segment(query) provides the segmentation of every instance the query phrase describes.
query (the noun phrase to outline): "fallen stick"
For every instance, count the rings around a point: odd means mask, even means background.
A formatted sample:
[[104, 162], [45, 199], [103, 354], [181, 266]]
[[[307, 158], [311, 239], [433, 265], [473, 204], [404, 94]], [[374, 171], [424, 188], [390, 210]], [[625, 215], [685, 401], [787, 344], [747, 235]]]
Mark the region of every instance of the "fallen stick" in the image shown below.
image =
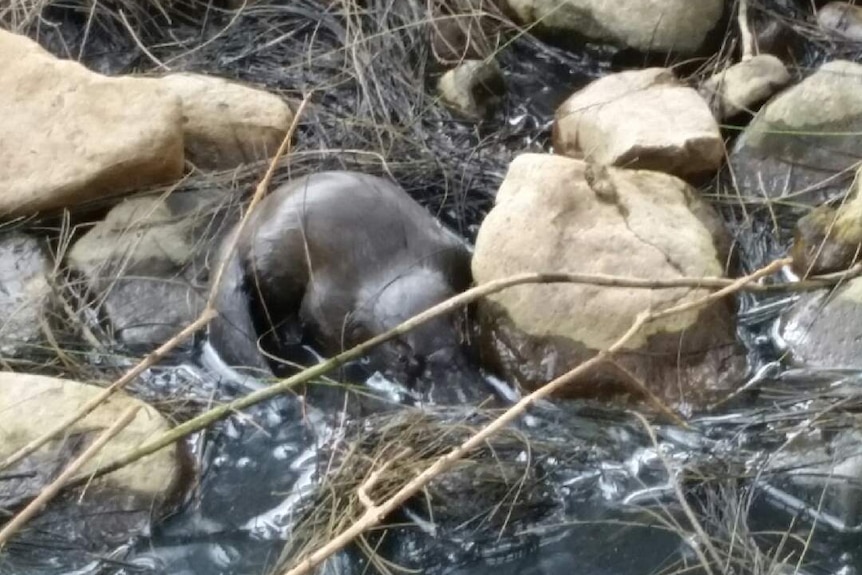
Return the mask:
[[592, 358], [524, 397], [493, 421], [477, 432], [465, 442], [437, 460], [383, 503], [367, 509], [361, 517], [346, 530], [312, 553], [296, 562], [296, 566], [286, 571], [283, 575], [303, 575], [309, 573], [326, 559], [346, 546], [365, 531], [375, 526], [428, 484], [433, 479], [450, 468], [457, 462], [524, 413], [536, 401], [544, 398], [599, 365], [618, 351], [647, 323], [656, 319], [690, 310], [699, 305], [706, 305], [717, 299], [738, 291], [747, 284], [761, 277], [775, 272], [791, 260], [787, 258], [775, 261], [749, 275], [734, 281], [732, 285], [698, 300], [656, 312], [643, 312], [637, 316], [628, 331], [609, 347]]
[[[227, 262], [222, 262], [218, 268], [205, 306], [198, 318], [148, 355], [113, 383], [72, 414], [58, 423], [43, 434], [0, 462], [0, 470], [8, 468], [33, 453], [46, 443], [62, 433], [71, 426], [85, 417], [115, 393], [122, 389], [147, 369], [162, 359], [173, 349], [211, 321], [217, 314], [213, 304], [216, 292], [224, 272]], [[291, 125], [270, 163], [265, 175], [257, 187], [247, 210], [239, 224], [240, 231], [244, 227], [250, 215], [265, 193], [271, 181], [280, 157], [289, 151], [290, 143], [304, 109], [310, 98], [308, 94], [300, 104], [295, 114]], [[236, 235], [230, 245], [231, 250], [235, 248]]]
[[0, 533], [0, 551], [10, 538], [28, 521], [43, 509], [60, 491], [65, 485], [66, 481], [76, 473], [89, 461], [112, 439], [127, 426], [131, 423], [141, 406], [135, 405], [126, 410], [115, 423], [98, 437], [95, 442], [91, 445], [77, 458], [71, 463], [47, 486], [42, 490], [40, 494], [10, 521], [6, 524]]

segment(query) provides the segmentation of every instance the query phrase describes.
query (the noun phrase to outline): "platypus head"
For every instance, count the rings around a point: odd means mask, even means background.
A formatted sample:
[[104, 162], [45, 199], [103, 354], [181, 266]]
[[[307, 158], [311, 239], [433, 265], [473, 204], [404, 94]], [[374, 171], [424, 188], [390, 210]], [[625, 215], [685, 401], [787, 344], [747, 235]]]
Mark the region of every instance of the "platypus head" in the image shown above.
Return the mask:
[[[427, 321], [404, 334], [382, 344], [370, 354], [375, 364], [381, 365], [388, 376], [411, 387], [436, 387], [440, 398], [459, 398], [463, 401], [475, 396], [482, 384], [478, 376], [478, 369], [472, 366], [465, 352], [465, 328], [461, 310], [456, 310]], [[376, 287], [357, 308], [353, 321], [362, 323], [364, 328], [374, 335], [385, 333], [414, 316], [451, 297], [456, 293], [440, 271], [416, 266]]]

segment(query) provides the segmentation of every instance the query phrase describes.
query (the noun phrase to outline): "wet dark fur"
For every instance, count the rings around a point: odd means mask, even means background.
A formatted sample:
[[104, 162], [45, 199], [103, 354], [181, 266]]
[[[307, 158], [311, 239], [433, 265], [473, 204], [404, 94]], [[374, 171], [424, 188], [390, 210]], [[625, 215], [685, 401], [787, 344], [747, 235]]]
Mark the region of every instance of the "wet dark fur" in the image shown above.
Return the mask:
[[[267, 326], [255, 325], [255, 304], [272, 325], [301, 323], [325, 353], [334, 354], [391, 328], [415, 314], [467, 288], [470, 284], [469, 251], [461, 239], [446, 230], [401, 188], [383, 179], [355, 172], [323, 172], [282, 185], [263, 200], [252, 215], [232, 253], [223, 254], [236, 230], [231, 231], [223, 242], [219, 259], [228, 258], [216, 302], [219, 315], [209, 326], [209, 340], [228, 365], [254, 368], [271, 374], [271, 364], [258, 348], [258, 339]], [[446, 363], [459, 354], [460, 334], [454, 314], [431, 321], [376, 351], [385, 363], [405, 369], [421, 368], [433, 356]]]

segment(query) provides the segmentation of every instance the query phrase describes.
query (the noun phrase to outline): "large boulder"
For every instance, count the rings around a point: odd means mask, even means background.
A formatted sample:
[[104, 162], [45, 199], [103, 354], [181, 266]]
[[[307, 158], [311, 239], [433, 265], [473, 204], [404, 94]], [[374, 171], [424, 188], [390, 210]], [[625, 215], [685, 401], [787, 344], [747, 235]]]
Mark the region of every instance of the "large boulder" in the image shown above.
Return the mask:
[[[617, 275], [657, 280], [722, 276], [727, 248], [717, 216], [682, 180], [661, 173], [597, 167], [578, 160], [543, 154], [523, 154], [514, 160], [497, 195], [494, 207], [483, 222], [476, 241], [472, 269], [477, 285], [524, 272], [568, 272]], [[504, 375], [529, 388], [539, 387], [610, 346], [629, 329], [639, 312], [656, 310], [697, 299], [709, 293], [701, 289], [635, 289], [577, 284], [534, 284], [515, 287], [486, 298], [479, 304], [483, 348], [488, 360]], [[652, 323], [635, 336], [618, 356], [619, 364], [631, 371], [662, 399], [685, 410], [699, 406], [732, 388], [744, 371], [745, 362], [734, 339], [734, 317], [730, 302], [723, 300], [707, 308], [692, 310]], [[619, 370], [608, 368], [569, 388], [566, 394], [600, 396], [627, 379]]]
[[854, 168], [862, 154], [862, 138], [857, 137], [862, 128], [862, 65], [845, 61], [832, 61], [821, 66], [817, 71], [800, 83], [783, 91], [766, 104], [737, 140], [730, 155], [730, 166], [738, 193], [745, 198], [777, 200], [781, 199], [789, 203], [818, 205], [825, 199], [844, 192], [854, 175]]
[[601, 41], [646, 52], [662, 52], [693, 53], [702, 46], [709, 32], [719, 23], [724, 11], [725, 0], [667, 0], [660, 2], [653, 0], [628, 0], [623, 4], [601, 0], [504, 0], [504, 4], [521, 24], [532, 25], [540, 32], [546, 31], [551, 34], [580, 37], [588, 40]]
[[[116, 471], [88, 482], [85, 488], [63, 495], [29, 523], [28, 541], [31, 545], [44, 538], [45, 542], [60, 539], [71, 547], [83, 546], [90, 551], [101, 551], [127, 541], [129, 537], [146, 531], [152, 522], [177, 502], [188, 468], [186, 454], [180, 444], [173, 444]], [[5, 470], [0, 481], [0, 509], [13, 511], [34, 497], [132, 405], [140, 408], [132, 422], [80, 470], [84, 476], [106, 462], [125, 454], [171, 429], [168, 423], [155, 409], [119, 391], [63, 434], [17, 464]], [[102, 391], [99, 387], [62, 379], [2, 371], [0, 375], [0, 411], [3, 415], [0, 427], [0, 461], [44, 433], [47, 428], [81, 407]]]
[[29, 213], [76, 205], [88, 201], [178, 179], [182, 174], [184, 163], [180, 100], [161, 87], [159, 80], [127, 77], [111, 78], [91, 72], [77, 62], [58, 59], [28, 38], [0, 30], [0, 108], [4, 111], [0, 126], [0, 217]]
[[733, 117], [742, 112], [756, 112], [756, 107], [790, 82], [791, 78], [782, 60], [770, 54], [761, 54], [733, 65], [707, 79], [701, 86], [699, 91], [707, 101], [717, 119], [722, 120]]
[[556, 111], [553, 132], [554, 153], [579, 158], [587, 158], [603, 164], [661, 171], [684, 177], [717, 171], [724, 159], [724, 145], [717, 123], [705, 101], [694, 89], [681, 85], [671, 70], [662, 68], [649, 69], [612, 74], [595, 81], [572, 95]]
[[16, 233], [0, 238], [0, 319], [0, 358], [33, 356], [36, 350], [44, 347], [45, 339], [44, 330], [49, 329], [48, 313], [51, 296], [51, 288], [50, 283], [53, 267], [48, 254], [47, 246], [37, 238]]
[[845, 285], [830, 291], [825, 290], [804, 294], [782, 317], [780, 331], [788, 352], [790, 360], [793, 364], [816, 368], [835, 368], [862, 369], [862, 344], [862, 278], [854, 278]]
[[280, 97], [265, 91], [221, 78], [189, 73], [175, 73], [161, 77], [162, 86], [182, 100], [183, 129], [186, 154], [191, 163], [201, 169], [230, 169], [242, 164], [269, 158], [275, 153], [288, 131], [293, 119], [293, 113], [289, 105]]
[[206, 274], [200, 261], [206, 256], [201, 227], [213, 222], [219, 197], [187, 192], [164, 197], [148, 196], [129, 198], [116, 206], [73, 245], [68, 255], [68, 262], [71, 268], [85, 277], [88, 290], [108, 319], [117, 339], [128, 347], [145, 350], [160, 345], [195, 319], [202, 309], [207, 295]]

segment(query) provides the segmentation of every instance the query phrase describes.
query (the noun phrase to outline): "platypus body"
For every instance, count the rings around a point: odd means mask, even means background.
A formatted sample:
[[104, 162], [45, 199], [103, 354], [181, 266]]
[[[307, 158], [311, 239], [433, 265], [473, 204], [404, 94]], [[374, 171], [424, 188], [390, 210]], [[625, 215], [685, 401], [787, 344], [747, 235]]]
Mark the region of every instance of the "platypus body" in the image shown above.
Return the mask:
[[[224, 238], [218, 258], [227, 262], [216, 300], [218, 316], [209, 326], [209, 342], [230, 366], [255, 368], [264, 375], [272, 374], [271, 363], [259, 349], [258, 340], [266, 331], [284, 324], [301, 325], [323, 352], [332, 355], [391, 329], [416, 314], [470, 287], [470, 250], [461, 239], [447, 230], [400, 187], [379, 177], [348, 171], [331, 171], [309, 175], [281, 186], [261, 201], [241, 233], [233, 251], [227, 254], [236, 227]], [[440, 384], [464, 365], [462, 329], [456, 312], [432, 320], [372, 351], [372, 357], [387, 369], [386, 374], [408, 382], [431, 370]]]

